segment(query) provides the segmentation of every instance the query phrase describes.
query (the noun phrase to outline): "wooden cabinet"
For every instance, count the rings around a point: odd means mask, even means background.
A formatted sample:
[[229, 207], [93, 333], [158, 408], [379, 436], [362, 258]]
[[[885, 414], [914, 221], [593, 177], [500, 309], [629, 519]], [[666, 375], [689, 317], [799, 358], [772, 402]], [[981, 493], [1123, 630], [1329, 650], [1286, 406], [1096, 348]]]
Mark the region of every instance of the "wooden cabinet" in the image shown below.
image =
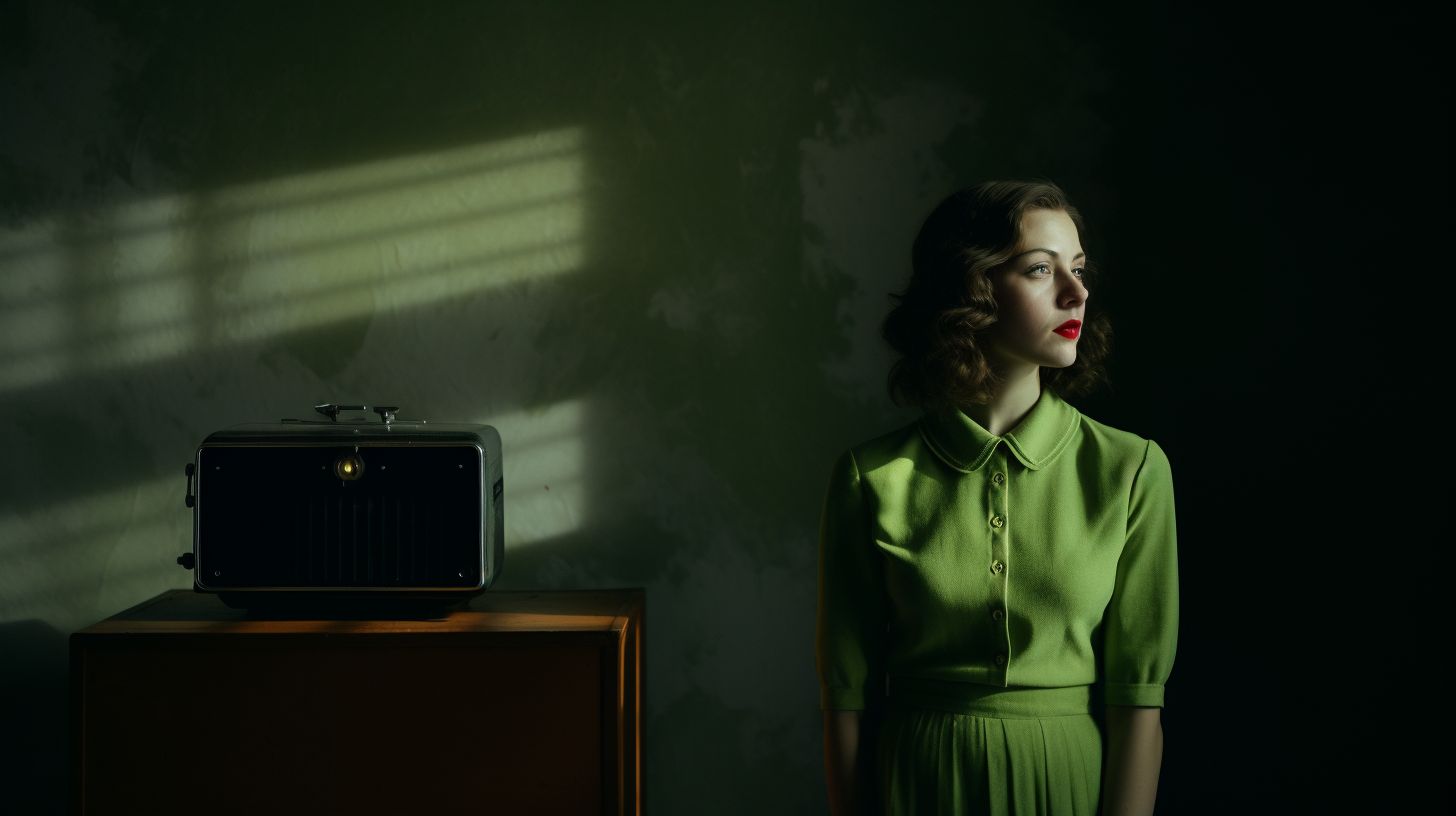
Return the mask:
[[639, 814], [644, 593], [635, 589], [573, 592], [486, 592], [465, 607], [428, 619], [264, 619], [228, 608], [211, 596], [172, 590], [72, 635], [70, 642], [76, 809], [83, 814], [248, 813], [344, 813]]

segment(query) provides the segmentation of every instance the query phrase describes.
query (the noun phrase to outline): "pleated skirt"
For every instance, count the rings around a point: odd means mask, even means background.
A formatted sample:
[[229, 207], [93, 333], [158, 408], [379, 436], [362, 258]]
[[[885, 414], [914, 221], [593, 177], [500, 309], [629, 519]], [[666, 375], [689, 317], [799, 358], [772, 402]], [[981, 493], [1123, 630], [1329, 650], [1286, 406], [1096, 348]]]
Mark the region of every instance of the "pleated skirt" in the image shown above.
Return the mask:
[[973, 684], [894, 679], [877, 742], [876, 762], [883, 812], [895, 816], [1095, 816], [1099, 804], [1103, 746], [1100, 728], [1089, 712], [1089, 686], [1045, 689], [1005, 689]]

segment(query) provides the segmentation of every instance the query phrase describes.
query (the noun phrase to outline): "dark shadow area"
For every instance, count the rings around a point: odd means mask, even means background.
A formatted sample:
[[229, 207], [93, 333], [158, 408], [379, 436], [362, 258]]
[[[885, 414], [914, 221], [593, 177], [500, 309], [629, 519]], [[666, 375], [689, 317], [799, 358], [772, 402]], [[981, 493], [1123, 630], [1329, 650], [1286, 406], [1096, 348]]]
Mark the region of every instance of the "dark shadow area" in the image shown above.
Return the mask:
[[5, 735], [0, 741], [0, 782], [4, 791], [6, 811], [30, 814], [59, 814], [65, 812], [69, 769], [66, 750], [69, 739], [67, 707], [67, 644], [64, 635], [43, 621], [31, 620], [0, 623], [0, 653], [6, 657], [0, 663], [0, 721]]

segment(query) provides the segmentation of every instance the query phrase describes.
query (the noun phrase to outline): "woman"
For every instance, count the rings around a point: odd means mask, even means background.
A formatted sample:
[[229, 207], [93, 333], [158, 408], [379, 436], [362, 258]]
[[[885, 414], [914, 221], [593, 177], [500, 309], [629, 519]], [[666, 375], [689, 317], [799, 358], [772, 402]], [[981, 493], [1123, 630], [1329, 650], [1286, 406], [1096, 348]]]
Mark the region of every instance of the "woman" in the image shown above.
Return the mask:
[[1063, 399], [1098, 384], [1111, 335], [1107, 321], [1093, 311], [1080, 216], [1061, 190], [1050, 183], [990, 182], [950, 196], [928, 217], [914, 245], [912, 279], [884, 323], [884, 336], [901, 356], [890, 373], [891, 394], [924, 409], [920, 421], [845, 451], [834, 467], [821, 523], [817, 657], [825, 718], [826, 766], [832, 810], [836, 813], [1090, 814], [1149, 814], [1153, 809], [1162, 754], [1161, 708], [1175, 653], [1178, 603], [1174, 499], [1170, 463], [1157, 443], [1087, 418]]

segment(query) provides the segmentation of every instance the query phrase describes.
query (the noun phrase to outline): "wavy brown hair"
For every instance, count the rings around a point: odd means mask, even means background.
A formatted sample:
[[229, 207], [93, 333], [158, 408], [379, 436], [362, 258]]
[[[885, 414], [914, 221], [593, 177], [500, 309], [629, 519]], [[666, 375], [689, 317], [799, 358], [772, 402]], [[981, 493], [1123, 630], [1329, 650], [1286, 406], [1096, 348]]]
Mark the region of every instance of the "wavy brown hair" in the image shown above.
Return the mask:
[[[903, 292], [890, 295], [895, 304], [882, 324], [882, 336], [900, 356], [890, 371], [888, 385], [892, 400], [926, 408], [989, 402], [998, 381], [983, 351], [980, 337], [998, 318], [989, 272], [1013, 259], [1023, 214], [1032, 209], [1065, 210], [1082, 236], [1086, 236], [1082, 216], [1059, 187], [1047, 181], [991, 181], [954, 193], [941, 202], [927, 217], [914, 243], [911, 280]], [[1042, 367], [1042, 384], [1064, 397], [1087, 393], [1108, 380], [1104, 362], [1111, 349], [1111, 321], [1088, 299], [1075, 362], [1066, 368]], [[1088, 263], [1083, 277], [1089, 290], [1099, 273]]]

